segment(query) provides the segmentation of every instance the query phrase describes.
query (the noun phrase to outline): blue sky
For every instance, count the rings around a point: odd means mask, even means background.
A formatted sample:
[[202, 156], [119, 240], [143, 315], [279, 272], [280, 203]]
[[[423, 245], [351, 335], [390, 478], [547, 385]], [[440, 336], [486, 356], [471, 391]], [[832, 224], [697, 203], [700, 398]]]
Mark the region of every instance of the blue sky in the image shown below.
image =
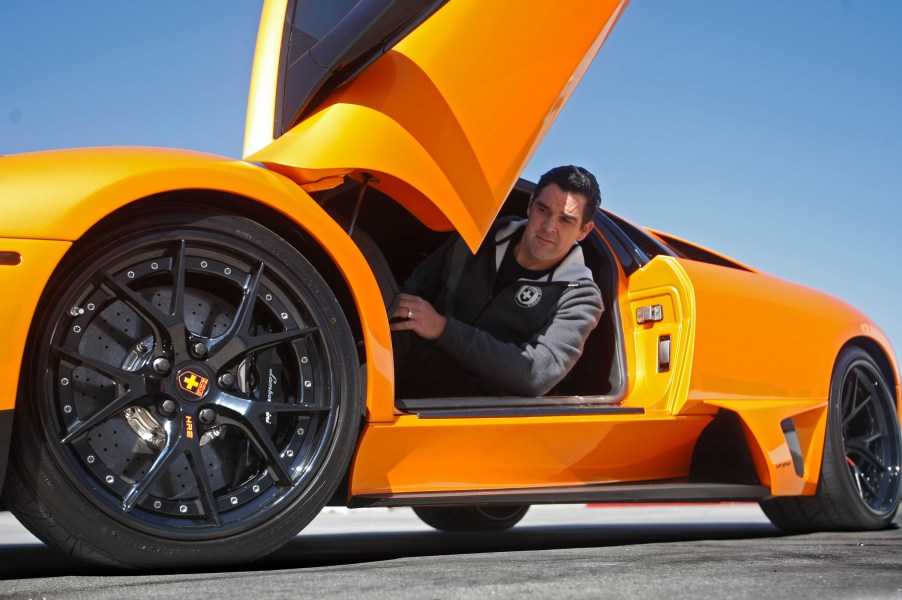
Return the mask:
[[[827, 291], [861, 308], [886, 330], [898, 350], [902, 344], [902, 287], [900, 237], [902, 206], [902, 3], [897, 0], [758, 0], [754, 2], [685, 0], [634, 0], [524, 174], [534, 180], [550, 165], [580, 163], [599, 175], [606, 207], [633, 221], [695, 241], [769, 273]], [[68, 147], [107, 145], [150, 145], [194, 149], [235, 157], [241, 154], [247, 92], [261, 1], [165, 0], [144, 3], [101, 0], [82, 2], [5, 0], [0, 6], [0, 154]]]

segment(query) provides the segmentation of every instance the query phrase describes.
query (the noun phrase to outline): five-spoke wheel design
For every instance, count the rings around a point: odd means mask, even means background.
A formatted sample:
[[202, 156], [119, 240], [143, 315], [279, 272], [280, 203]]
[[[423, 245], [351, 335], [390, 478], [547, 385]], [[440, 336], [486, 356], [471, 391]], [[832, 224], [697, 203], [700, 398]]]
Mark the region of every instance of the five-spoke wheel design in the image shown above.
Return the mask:
[[[303, 257], [268, 230], [238, 217], [195, 216], [151, 218], [137, 235], [119, 233], [80, 250], [58, 279], [56, 296], [47, 306], [31, 352], [30, 391], [35, 438], [43, 439], [48, 461], [78, 500], [84, 498], [106, 522], [142, 539], [154, 539], [168, 551], [195, 556], [191, 542], [236, 540], [227, 561], [239, 560], [270, 544], [250, 543], [251, 553], [241, 552], [237, 540], [267, 527], [281, 544], [315, 515], [343, 474], [353, 440], [356, 361], [348, 325], [326, 283]], [[92, 542], [111, 555], [117, 545], [101, 535]], [[141, 564], [141, 559], [127, 559], [125, 564]], [[311, 514], [303, 518], [288, 516], [298, 512]]]

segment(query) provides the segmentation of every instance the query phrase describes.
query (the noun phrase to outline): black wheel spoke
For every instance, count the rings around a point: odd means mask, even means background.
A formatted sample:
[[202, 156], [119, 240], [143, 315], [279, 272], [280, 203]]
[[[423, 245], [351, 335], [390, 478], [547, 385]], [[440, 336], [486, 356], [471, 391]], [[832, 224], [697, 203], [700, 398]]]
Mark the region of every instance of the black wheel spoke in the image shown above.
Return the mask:
[[239, 342], [243, 332], [248, 330], [265, 268], [264, 264], [260, 263], [255, 271], [249, 275], [244, 286], [243, 294], [231, 323], [223, 334], [209, 341], [208, 348], [211, 357], [216, 357], [219, 364], [224, 364], [228, 361], [220, 359], [217, 355], [224, 352], [227, 356], [236, 356], [243, 348], [243, 344]]
[[318, 331], [319, 327], [308, 327], [310, 328], [297, 329], [251, 336], [238, 335], [230, 339], [228, 343], [218, 348], [217, 354], [208, 361], [212, 368], [218, 370], [235, 363], [254, 353], [257, 353], [280, 344], [293, 342]]
[[258, 419], [243, 419], [235, 424], [243, 430], [254, 447], [263, 457], [278, 484], [289, 487], [293, 482], [292, 475], [288, 469], [268, 433]]
[[80, 366], [89, 369], [106, 377], [123, 386], [126, 390], [113, 400], [86, 419], [77, 421], [70, 426], [60, 441], [64, 444], [69, 443], [105, 420], [147, 397], [144, 378], [136, 372], [127, 371], [104, 362], [75, 352], [66, 348], [55, 346], [50, 351], [62, 361], [67, 362], [76, 367]]
[[181, 441], [181, 431], [173, 431], [172, 427], [167, 427], [166, 443], [143, 478], [134, 484], [123, 499], [122, 509], [128, 513], [140, 499], [171, 465], [180, 456], [186, 451]]
[[249, 420], [259, 420], [265, 413], [289, 413], [300, 414], [321, 413], [330, 411], [331, 407], [279, 402], [266, 402], [246, 399], [230, 394], [221, 394], [214, 400], [215, 404], [239, 415], [243, 418]]
[[172, 268], [173, 285], [169, 311], [170, 323], [180, 322], [183, 318], [184, 313], [185, 291], [185, 277], [186, 267], [187, 245], [185, 240], [180, 240], [178, 250], [174, 258]]
[[140, 316], [151, 329], [154, 337], [161, 344], [171, 343], [168, 330], [174, 323], [173, 318], [158, 311], [154, 306], [128, 286], [121, 284], [105, 273], [100, 283], [104, 291], [127, 305]]
[[883, 460], [870, 450], [869, 445], [861, 438], [853, 438], [846, 441], [846, 452], [847, 456], [855, 456], [860, 457], [856, 464], [860, 463], [862, 459], [873, 465], [882, 471], [887, 471], [888, 467], [884, 464]]
[[61, 443], [66, 444], [70, 443], [83, 435], [101, 423], [121, 412], [127, 408], [134, 405], [147, 398], [147, 396], [136, 391], [128, 391], [100, 409], [86, 419], [77, 421], [73, 424], [69, 426], [65, 434], [60, 440]]
[[255, 272], [249, 275], [244, 289], [244, 293], [236, 312], [235, 317], [229, 329], [225, 335], [232, 336], [241, 331], [246, 331], [250, 323], [251, 317], [257, 297], [265, 268], [264, 264], [260, 263]]
[[847, 398], [848, 402], [846, 404], [851, 405], [844, 407], [848, 409], [844, 414], [842, 422], [843, 426], [848, 426], [856, 416], [870, 404], [873, 399], [873, 395], [870, 390], [868, 394], [863, 399], [859, 401], [859, 391], [862, 386], [871, 387], [867, 380], [862, 380], [860, 373], [857, 369], [855, 372], [855, 382], [848, 384], [852, 386], [851, 398]]
[[201, 455], [200, 442], [200, 436], [195, 441], [194, 448], [187, 455], [190, 467], [195, 477], [198, 487], [199, 498], [207, 521], [214, 526], [219, 526], [221, 523], [216, 503], [216, 498], [209, 485], [210, 475]]
[[318, 327], [307, 327], [309, 328], [298, 329], [247, 337], [248, 346], [245, 350], [245, 354], [254, 353], [259, 352], [263, 350], [283, 343], [292, 342], [318, 331]]
[[79, 353], [71, 349], [59, 346], [54, 346], [50, 349], [52, 354], [64, 361], [76, 367], [81, 366], [96, 372], [128, 388], [136, 388], [144, 385], [144, 377], [136, 372], [128, 371], [105, 362]]
[[277, 481], [283, 485], [290, 485], [292, 481], [292, 476], [278, 450], [272, 440], [271, 435], [264, 425], [263, 417], [266, 413], [289, 414], [304, 414], [328, 412], [330, 408], [285, 403], [253, 401], [226, 394], [222, 394], [215, 399], [215, 404], [225, 410], [226, 414], [232, 415], [224, 420], [241, 428], [254, 446], [270, 466]]
[[[872, 399], [872, 397], [869, 393], [860, 403], [853, 400], [851, 409], [844, 417], [842, 423], [846, 427], [861, 411], [865, 409]], [[857, 400], [857, 386], [855, 396]]]
[[869, 497], [874, 498], [878, 496], [878, 490], [874, 488], [870, 480], [858, 466], [851, 467], [853, 479], [859, 494], [862, 499], [866, 499]]

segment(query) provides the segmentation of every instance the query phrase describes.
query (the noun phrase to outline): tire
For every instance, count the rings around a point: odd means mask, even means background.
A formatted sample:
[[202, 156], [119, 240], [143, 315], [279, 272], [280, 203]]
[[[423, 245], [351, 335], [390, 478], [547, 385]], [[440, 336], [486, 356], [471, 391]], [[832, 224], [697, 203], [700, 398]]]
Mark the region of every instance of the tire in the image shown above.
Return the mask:
[[437, 530], [452, 532], [470, 532], [501, 531], [510, 529], [520, 521], [529, 509], [529, 505], [503, 505], [495, 506], [440, 507], [414, 507], [412, 511], [424, 522]]
[[358, 363], [351, 332], [338, 302], [319, 273], [293, 247], [263, 226], [241, 217], [165, 204], [114, 222], [88, 235], [70, 252], [53, 277], [33, 323], [17, 403], [10, 466], [3, 492], [5, 503], [38, 538], [66, 553], [100, 563], [132, 568], [188, 568], [244, 562], [263, 556], [285, 543], [313, 519], [335, 491], [349, 463], [359, 427]]
[[900, 465], [902, 461], [902, 442], [893, 393], [873, 359], [863, 350], [853, 347], [842, 351], [835, 365], [831, 384], [825, 445], [819, 484], [815, 495], [808, 497], [779, 497], [762, 502], [761, 507], [768, 518], [780, 528], [792, 531], [839, 530], [876, 530], [888, 527], [896, 514], [900, 498]]

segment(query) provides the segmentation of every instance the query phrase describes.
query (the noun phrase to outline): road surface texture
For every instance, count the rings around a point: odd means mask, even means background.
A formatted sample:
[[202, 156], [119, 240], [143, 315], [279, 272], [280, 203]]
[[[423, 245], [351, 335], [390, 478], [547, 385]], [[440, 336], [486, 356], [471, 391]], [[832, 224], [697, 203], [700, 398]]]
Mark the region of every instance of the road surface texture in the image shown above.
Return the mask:
[[35, 540], [7, 513], [0, 513], [0, 598], [166, 599], [239, 598], [392, 598], [644, 598], [670, 600], [680, 598], [896, 598], [902, 600], [902, 520], [892, 529], [878, 532], [787, 535], [771, 526], [755, 504], [723, 504], [719, 505], [553, 506], [533, 507], [522, 523], [508, 533], [487, 535], [437, 533], [420, 522], [409, 509], [372, 509], [352, 511], [328, 509], [291, 543], [269, 557], [237, 569], [220, 572], [131, 573], [89, 565], [55, 553]]

